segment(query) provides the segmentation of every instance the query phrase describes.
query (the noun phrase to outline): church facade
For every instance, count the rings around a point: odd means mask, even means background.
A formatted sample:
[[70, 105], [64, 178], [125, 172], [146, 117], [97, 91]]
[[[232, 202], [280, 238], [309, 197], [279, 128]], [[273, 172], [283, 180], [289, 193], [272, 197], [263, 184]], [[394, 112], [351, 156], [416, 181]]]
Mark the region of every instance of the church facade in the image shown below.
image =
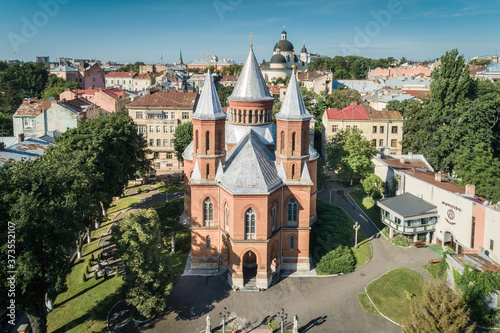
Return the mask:
[[228, 283], [235, 287], [252, 287], [266, 289], [282, 271], [310, 269], [309, 242], [310, 225], [316, 220], [316, 178], [318, 154], [309, 143], [309, 123], [313, 118], [305, 108], [294, 72], [280, 111], [276, 116], [277, 125], [273, 124], [272, 114], [273, 98], [269, 92], [251, 47], [248, 56], [232, 95], [228, 98], [229, 106], [226, 113], [222, 110], [212, 78], [207, 74], [203, 91], [193, 116], [193, 142], [184, 150], [185, 196], [185, 218], [190, 222], [192, 239], [191, 252], [191, 267], [197, 269], [228, 271]]

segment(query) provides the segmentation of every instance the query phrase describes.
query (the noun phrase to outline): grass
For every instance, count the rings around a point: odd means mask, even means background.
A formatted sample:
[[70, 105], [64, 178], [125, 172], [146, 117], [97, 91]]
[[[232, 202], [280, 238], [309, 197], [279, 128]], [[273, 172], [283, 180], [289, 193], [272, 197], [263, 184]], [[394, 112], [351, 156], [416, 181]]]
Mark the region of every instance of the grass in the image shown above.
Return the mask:
[[354, 248], [354, 241], [350, 242], [351, 249], [356, 259], [356, 263], [355, 267], [356, 269], [362, 266], [367, 263], [370, 259], [372, 254], [372, 250], [370, 242], [360, 228], [358, 231], [358, 248]]
[[382, 223], [380, 213], [380, 209], [378, 206], [374, 205], [372, 208], [368, 209], [363, 205], [363, 200], [366, 196], [365, 192], [361, 190], [356, 190], [358, 191], [348, 192], [351, 197], [356, 203], [365, 213], [375, 224], [379, 229], [383, 229], [386, 225]]
[[129, 196], [119, 199], [121, 200], [115, 201], [113, 203], [107, 211], [107, 216], [110, 220], [116, 216], [121, 210], [125, 210], [133, 206], [141, 201], [142, 200], [136, 197]]
[[438, 264], [426, 264], [428, 265], [423, 265], [422, 268], [424, 268], [429, 274], [433, 279], [438, 280], [441, 278], [439, 276], [440, 272], [440, 268]]
[[363, 294], [358, 294], [357, 296], [363, 310], [364, 311], [370, 313], [374, 315], [380, 316], [380, 314], [375, 308], [373, 304], [373, 303], [370, 302], [366, 293], [361, 293]]
[[[417, 304], [421, 301], [423, 293], [423, 289], [425, 282], [419, 273], [409, 269], [396, 269], [391, 271], [367, 285], [366, 289], [368, 294], [375, 305], [381, 313], [393, 320], [400, 323], [408, 316], [411, 311], [411, 304]], [[415, 295], [410, 301], [406, 296], [407, 291]]]
[[156, 184], [152, 184], [153, 186], [158, 187], [159, 194], [160, 193], [165, 193], [166, 190], [168, 190], [168, 193], [174, 193], [183, 192], [184, 188], [184, 184], [182, 183], [178, 183], [170, 184], [167, 186], [163, 183], [158, 183]]

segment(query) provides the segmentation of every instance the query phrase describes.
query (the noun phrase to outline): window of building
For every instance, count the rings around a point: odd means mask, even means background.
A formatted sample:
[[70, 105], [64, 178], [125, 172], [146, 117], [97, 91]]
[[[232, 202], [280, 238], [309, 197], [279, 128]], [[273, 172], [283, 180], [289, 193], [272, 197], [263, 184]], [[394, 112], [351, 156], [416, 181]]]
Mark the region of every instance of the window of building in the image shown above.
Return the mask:
[[161, 146], [161, 139], [157, 139], [156, 144], [156, 146]]
[[292, 135], [292, 155], [294, 154], [296, 147], [296, 135], [295, 131]]
[[378, 140], [374, 139], [372, 141], [372, 146], [375, 147], [376, 147], [376, 143], [377, 141]]
[[163, 112], [163, 119], [168, 119], [168, 112]]
[[211, 247], [211, 240], [209, 235], [207, 235], [206, 238], [206, 249], [210, 249]]
[[163, 142], [163, 146], [168, 146], [168, 139], [164, 139]]
[[171, 133], [175, 133], [175, 126], [170, 126], [170, 131]]
[[182, 112], [182, 119], [189, 119], [189, 112]]
[[168, 133], [168, 126], [163, 126], [163, 133]]
[[160, 158], [159, 156], [159, 152], [155, 152], [154, 155], [154, 159], [156, 160]]
[[356, 131], [358, 127], [357, 125], [353, 125], [353, 130]]
[[255, 239], [255, 233], [256, 217], [255, 213], [252, 208], [251, 208], [246, 211], [245, 216], [245, 239]]
[[176, 115], [175, 112], [171, 112], [171, 119], [176, 119]]
[[298, 218], [298, 204], [295, 198], [293, 198], [289, 200], [289, 201], [287, 209], [288, 211], [288, 226], [297, 226]]
[[281, 133], [281, 145], [280, 143], [281, 148], [281, 152], [283, 155], [285, 144], [285, 134], [283, 130]]
[[226, 202], [225, 207], [225, 228], [227, 232], [229, 229], [229, 208]]
[[372, 133], [377, 133], [377, 126], [373, 126], [372, 131]]
[[161, 126], [156, 126], [156, 132], [159, 133], [161, 132]]
[[35, 120], [31, 118], [24, 118], [24, 128], [28, 129], [29, 128], [35, 128]]
[[172, 159], [172, 155], [173, 156], [171, 152], [167, 152], [166, 155], [166, 159]]
[[154, 133], [154, 126], [152, 125], [149, 126], [149, 131], [150, 133]]
[[136, 119], [143, 119], [143, 112], [141, 111], [137, 111], [136, 114]]
[[211, 198], [206, 198], [204, 201], [203, 208], [204, 208], [203, 212], [203, 216], [204, 226], [209, 226], [213, 225], [213, 202]]
[[381, 138], [379, 141], [379, 146], [383, 146], [384, 142], [383, 138], [382, 140]]
[[290, 247], [289, 245], [290, 250], [295, 250], [295, 238], [296, 237], [292, 236], [290, 238], [290, 245], [289, 243]]
[[174, 147], [175, 143], [174, 140], [170, 140], [170, 146], [173, 147]]
[[397, 147], [397, 139], [391, 139], [391, 147]]
[[346, 129], [350, 129], [352, 127], [350, 125], [346, 125]]
[[338, 125], [332, 125], [332, 133], [334, 133], [338, 132]]
[[149, 146], [154, 146], [154, 139], [150, 139], [149, 142]]
[[392, 134], [397, 134], [398, 132], [398, 127], [396, 126], [392, 126], [391, 131]]
[[137, 129], [138, 133], [146, 133], [147, 129], [147, 127], [143, 125], [139, 125], [138, 127], [137, 125]]
[[208, 130], [206, 133], [206, 145], [205, 147], [206, 149], [207, 154], [210, 148], [210, 133]]
[[490, 239], [490, 250], [493, 251], [494, 249], [494, 240]]
[[384, 127], [382, 126], [380, 126], [380, 130], [379, 133], [383, 134], [384, 132]]
[[274, 205], [272, 209], [272, 231], [274, 231], [276, 227], [276, 205]]

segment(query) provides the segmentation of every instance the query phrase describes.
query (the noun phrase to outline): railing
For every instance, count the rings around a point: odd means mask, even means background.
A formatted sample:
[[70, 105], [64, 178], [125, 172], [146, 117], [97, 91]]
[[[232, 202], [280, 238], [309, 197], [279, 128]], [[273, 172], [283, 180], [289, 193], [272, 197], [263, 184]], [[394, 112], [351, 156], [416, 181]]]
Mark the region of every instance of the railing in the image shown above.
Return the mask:
[[155, 124], [179, 124], [181, 120], [177, 119], [171, 119], [153, 118], [144, 118], [146, 119], [141, 119], [148, 123]]
[[382, 222], [392, 228], [398, 231], [405, 233], [418, 233], [425, 232], [434, 231], [436, 223], [424, 225], [414, 226], [409, 226], [399, 225], [395, 223], [386, 217], [382, 216]]

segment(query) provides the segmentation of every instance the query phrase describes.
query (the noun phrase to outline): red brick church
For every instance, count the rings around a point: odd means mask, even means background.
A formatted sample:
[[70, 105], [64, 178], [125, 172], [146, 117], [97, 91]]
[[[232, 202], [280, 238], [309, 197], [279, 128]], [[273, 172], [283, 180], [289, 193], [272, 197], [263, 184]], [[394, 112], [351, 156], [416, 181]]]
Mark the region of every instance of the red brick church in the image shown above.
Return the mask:
[[273, 125], [272, 114], [273, 101], [251, 47], [248, 56], [232, 95], [228, 98], [229, 102], [227, 113], [223, 111], [210, 73], [206, 75], [204, 87], [193, 116], [193, 142], [184, 150], [185, 196], [185, 217], [190, 222], [192, 237], [191, 268], [228, 271], [228, 282], [237, 288], [253, 286], [262, 289], [268, 288], [276, 275], [283, 271], [308, 270], [310, 265], [309, 242], [310, 226], [316, 219], [316, 178], [318, 154], [309, 143], [309, 128], [312, 117], [304, 105], [295, 73], [293, 73], [280, 111], [276, 116], [277, 124]]

